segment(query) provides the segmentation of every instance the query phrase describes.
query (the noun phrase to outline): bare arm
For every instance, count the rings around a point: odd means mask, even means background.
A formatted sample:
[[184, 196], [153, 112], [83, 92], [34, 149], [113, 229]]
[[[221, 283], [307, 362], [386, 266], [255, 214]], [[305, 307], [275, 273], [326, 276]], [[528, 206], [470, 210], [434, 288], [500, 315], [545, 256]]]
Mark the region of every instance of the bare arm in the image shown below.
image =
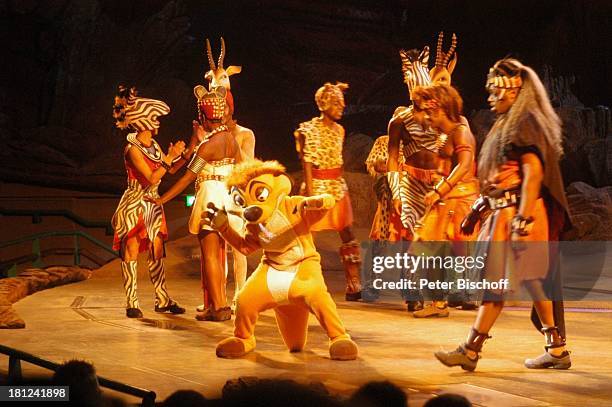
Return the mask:
[[[127, 152], [127, 156], [128, 160], [132, 163], [139, 173], [142, 174], [149, 183], [154, 184], [158, 183], [165, 174], [166, 174], [167, 170], [162, 166], [154, 170], [149, 167], [145, 161], [143, 153], [137, 148], [129, 148]], [[168, 157], [164, 157], [166, 164], [170, 165]]]
[[195, 151], [196, 148], [199, 143], [204, 137], [204, 131], [199, 122], [194, 120], [192, 123], [192, 134], [189, 143], [181, 155], [181, 159], [173, 163], [169, 171], [170, 174], [174, 174], [187, 163]]
[[253, 236], [247, 232], [246, 236], [243, 237], [235, 231], [229, 226], [229, 222], [227, 222], [218, 230], [222, 237], [234, 248], [246, 256], [259, 249], [260, 247], [257, 239]]
[[304, 135], [296, 130], [295, 135], [296, 139], [299, 144], [300, 153], [300, 157], [302, 164], [304, 177], [304, 181], [306, 189], [306, 195], [309, 196], [313, 194], [312, 163], [305, 161], [303, 154], [305, 143]]
[[255, 153], [255, 145], [256, 141], [254, 133], [249, 129], [244, 128], [241, 132], [241, 138], [240, 147], [243, 154], [243, 158], [247, 160], [254, 159]]
[[474, 145], [475, 143], [474, 138], [470, 131], [465, 127], [461, 127], [455, 134], [453, 137], [453, 146], [470, 146], [470, 151], [464, 148], [455, 154], [457, 164], [455, 166], [446, 178], [447, 182], [452, 186], [453, 186], [460, 182], [468, 172], [472, 170], [474, 159]]
[[389, 171], [399, 171], [399, 150], [400, 146], [401, 134], [403, 128], [403, 124], [399, 118], [395, 117], [389, 122], [388, 129], [388, 133], [389, 137], [388, 144], [388, 159], [386, 165], [386, 169]]
[[160, 204], [164, 204], [171, 200], [187, 188], [190, 184], [194, 182], [197, 176], [196, 174], [189, 170], [187, 170], [181, 178], [167, 191], [160, 197], [159, 202]]
[[394, 210], [397, 214], [401, 214], [402, 210], [402, 206], [400, 198], [399, 178], [399, 172], [400, 168], [399, 161], [401, 135], [403, 130], [403, 125], [402, 121], [399, 117], [394, 116], [389, 123], [388, 130], [389, 139], [388, 142], [388, 158], [386, 167], [387, 173], [387, 177], [392, 196]]
[[518, 209], [518, 214], [526, 218], [531, 217], [534, 211], [535, 204], [540, 194], [541, 185], [543, 177], [543, 170], [542, 165], [538, 157], [535, 153], [526, 153], [521, 156], [521, 168], [523, 175], [523, 181], [521, 187], [521, 194], [520, 205]]

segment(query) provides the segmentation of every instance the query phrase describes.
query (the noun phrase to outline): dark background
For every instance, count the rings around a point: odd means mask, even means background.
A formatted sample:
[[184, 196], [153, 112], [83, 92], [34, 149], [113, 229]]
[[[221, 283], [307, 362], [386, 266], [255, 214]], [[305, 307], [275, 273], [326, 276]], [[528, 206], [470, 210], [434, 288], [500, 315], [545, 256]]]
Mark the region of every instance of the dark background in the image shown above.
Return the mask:
[[[215, 58], [219, 51], [219, 36], [224, 36], [227, 46], [225, 65], [243, 65], [242, 73], [231, 77], [238, 121], [256, 132], [258, 157], [278, 159], [292, 169], [298, 169], [292, 133], [297, 124], [317, 114], [312, 94], [324, 81], [348, 81], [347, 112], [342, 122], [348, 133], [361, 133], [373, 138], [385, 133], [387, 122], [395, 107], [407, 103], [407, 93], [402, 78], [397, 49], [430, 46], [434, 50], [438, 31], [445, 30], [448, 48], [452, 31], [457, 34], [459, 61], [452, 80], [465, 99], [466, 116], [478, 119], [478, 110], [486, 108], [485, 79], [489, 67], [500, 58], [511, 54], [543, 74], [545, 64], [551, 67], [550, 75], [564, 78], [565, 88], [587, 107], [611, 104], [610, 29], [612, 2], [603, 0], [531, 1], [267, 1], [45, 0], [0, 1], [0, 37], [2, 41], [0, 104], [1, 180], [120, 193], [125, 184], [121, 154], [125, 136], [114, 128], [111, 113], [112, 99], [118, 83], [136, 84], [142, 96], [163, 99], [173, 108], [171, 114], [163, 119], [159, 140], [165, 148], [170, 140], [189, 138], [191, 120], [196, 117], [192, 87], [203, 82], [203, 73], [208, 69], [203, 40], [211, 38]], [[561, 117], [572, 119], [578, 132], [591, 132], [604, 139], [610, 134], [610, 110], [585, 109], [575, 100], [571, 112]], [[583, 151], [584, 140], [569, 140], [570, 161], [582, 158], [583, 164], [563, 167], [566, 177], [586, 181], [593, 177], [589, 153], [608, 148], [607, 139]], [[596, 184], [606, 184], [605, 170]]]

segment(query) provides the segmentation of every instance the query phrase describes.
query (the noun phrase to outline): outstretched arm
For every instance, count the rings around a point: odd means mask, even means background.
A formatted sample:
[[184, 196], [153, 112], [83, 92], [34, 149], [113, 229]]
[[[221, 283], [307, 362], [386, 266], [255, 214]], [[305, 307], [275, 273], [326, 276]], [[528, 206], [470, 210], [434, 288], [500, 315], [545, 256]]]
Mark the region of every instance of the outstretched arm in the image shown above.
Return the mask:
[[167, 191], [161, 196], [158, 203], [163, 204], [171, 200], [187, 188], [190, 184], [194, 182], [197, 176], [195, 173], [188, 169], [180, 179]]
[[211, 227], [220, 233], [223, 238], [233, 247], [244, 255], [248, 255], [253, 252], [259, 249], [260, 245], [258, 239], [247, 231], [246, 237], [243, 237], [231, 228], [226, 210], [222, 208], [216, 208], [213, 203], [209, 203], [205, 211], [202, 212], [202, 223]]
[[168, 172], [171, 174], [175, 174], [181, 168], [188, 163], [191, 157], [195, 151], [200, 141], [204, 139], [205, 133], [202, 127], [199, 122], [194, 120], [192, 123], [192, 134], [189, 143], [181, 154], [178, 160], [174, 160], [171, 167]]

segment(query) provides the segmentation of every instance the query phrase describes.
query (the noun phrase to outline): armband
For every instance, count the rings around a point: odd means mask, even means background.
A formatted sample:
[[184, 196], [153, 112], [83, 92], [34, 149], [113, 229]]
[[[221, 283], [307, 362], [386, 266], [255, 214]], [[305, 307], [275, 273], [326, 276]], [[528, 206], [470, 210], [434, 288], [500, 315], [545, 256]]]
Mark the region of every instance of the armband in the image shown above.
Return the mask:
[[[433, 188], [434, 191], [442, 198], [451, 191], [453, 187], [448, 180], [444, 177], [440, 179], [440, 180]], [[449, 189], [444, 192], [441, 190], [448, 188]]]
[[205, 160], [196, 154], [191, 160], [188, 165], [187, 168], [191, 171], [196, 174], [199, 174], [204, 168], [207, 163], [206, 160]]

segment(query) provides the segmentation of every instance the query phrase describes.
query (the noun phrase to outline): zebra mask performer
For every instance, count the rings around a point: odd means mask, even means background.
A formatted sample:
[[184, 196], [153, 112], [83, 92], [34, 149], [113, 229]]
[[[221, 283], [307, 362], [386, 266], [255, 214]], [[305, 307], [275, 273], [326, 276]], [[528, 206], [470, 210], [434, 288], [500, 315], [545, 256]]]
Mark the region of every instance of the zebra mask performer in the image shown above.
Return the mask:
[[166, 173], [176, 171], [185, 161], [181, 155], [186, 145], [181, 141], [170, 145], [168, 152], [164, 154], [160, 146], [153, 138], [158, 132], [160, 125], [158, 118], [171, 112], [169, 106], [163, 101], [138, 97], [135, 88], [120, 86], [113, 108], [113, 114], [118, 128], [134, 130], [127, 137], [127, 144], [124, 150], [124, 159], [127, 176], [127, 187], [112, 218], [112, 224], [115, 231], [113, 248], [120, 251], [122, 259], [121, 268], [127, 298], [126, 315], [130, 318], [140, 318], [144, 315], [140, 309], [137, 294], [137, 257], [140, 252], [149, 251], [148, 269], [151, 281], [155, 289], [155, 312], [185, 313], [184, 309], [171, 299], [166, 288], [164, 264], [163, 258], [165, 257], [164, 242], [168, 237], [166, 222], [162, 206], [148, 200], [158, 198], [158, 188], [162, 178]]

